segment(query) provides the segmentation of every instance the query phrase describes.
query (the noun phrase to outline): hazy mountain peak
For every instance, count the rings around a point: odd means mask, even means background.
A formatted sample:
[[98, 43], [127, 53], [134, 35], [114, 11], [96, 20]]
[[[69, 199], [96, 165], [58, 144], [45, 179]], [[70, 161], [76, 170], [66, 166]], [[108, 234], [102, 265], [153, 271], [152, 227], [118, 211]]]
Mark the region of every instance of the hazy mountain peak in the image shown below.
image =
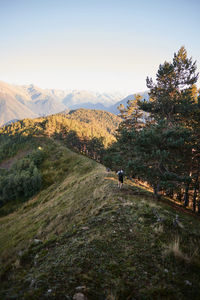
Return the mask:
[[[67, 110], [80, 108], [91, 109], [105, 110], [118, 115], [118, 107], [120, 103], [127, 104], [127, 100], [134, 99], [134, 94], [127, 96], [120, 92], [111, 92], [113, 93], [82, 90], [76, 90], [78, 89], [71, 90], [43, 89], [33, 84], [19, 86], [10, 84], [0, 81], [0, 126], [14, 119], [31, 118], [52, 114], [53, 114]], [[147, 93], [139, 93], [143, 96], [148, 97]]]

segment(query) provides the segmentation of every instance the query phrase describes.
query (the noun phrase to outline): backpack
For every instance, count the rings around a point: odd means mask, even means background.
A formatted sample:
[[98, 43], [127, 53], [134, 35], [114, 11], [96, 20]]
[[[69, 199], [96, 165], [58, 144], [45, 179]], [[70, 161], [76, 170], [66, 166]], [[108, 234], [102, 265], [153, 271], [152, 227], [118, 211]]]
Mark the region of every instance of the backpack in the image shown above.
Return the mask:
[[120, 180], [124, 179], [123, 178], [123, 172], [120, 171], [118, 174], [119, 181]]

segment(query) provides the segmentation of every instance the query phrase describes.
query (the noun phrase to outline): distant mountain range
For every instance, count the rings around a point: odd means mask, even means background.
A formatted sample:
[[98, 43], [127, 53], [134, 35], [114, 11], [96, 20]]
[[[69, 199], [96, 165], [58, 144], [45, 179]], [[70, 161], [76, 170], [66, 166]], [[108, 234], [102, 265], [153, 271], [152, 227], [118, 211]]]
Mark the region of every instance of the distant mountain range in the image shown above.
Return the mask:
[[[128, 95], [128, 96], [122, 99], [113, 105], [108, 108], [108, 111], [114, 114], [118, 114], [119, 112], [118, 108], [120, 104], [123, 104], [126, 108], [127, 103], [129, 100], [133, 100], [135, 97], [136, 93], [134, 94]], [[143, 101], [144, 99], [148, 100], [149, 98], [148, 92], [141, 92], [143, 93], [139, 93], [141, 96]]]
[[[82, 91], [71, 90], [42, 89], [34, 85], [20, 86], [13, 85], [0, 81], [0, 126], [4, 125], [13, 121], [26, 118], [35, 118], [39, 116], [45, 116], [68, 110], [82, 108], [104, 110], [115, 114], [119, 113], [117, 108], [122, 102], [125, 106], [128, 100], [134, 99], [134, 94], [126, 97], [121, 93], [100, 93], [81, 90]], [[140, 93], [142, 97], [148, 99], [148, 93]]]

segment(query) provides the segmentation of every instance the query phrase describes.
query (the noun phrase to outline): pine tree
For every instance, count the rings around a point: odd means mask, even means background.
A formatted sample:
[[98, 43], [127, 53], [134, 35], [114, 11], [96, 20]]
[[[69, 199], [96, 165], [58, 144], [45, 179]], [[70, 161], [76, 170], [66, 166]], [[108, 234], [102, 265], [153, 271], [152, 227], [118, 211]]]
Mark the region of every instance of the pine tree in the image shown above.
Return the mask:
[[150, 122], [146, 122], [144, 126], [138, 130], [135, 124], [135, 119], [130, 108], [130, 114], [128, 114], [129, 109], [120, 108], [123, 121], [118, 130], [115, 157], [124, 160], [123, 156], [127, 157], [125, 169], [130, 174], [135, 173], [137, 177], [148, 181], [154, 188], [155, 195], [158, 197], [158, 193], [160, 189], [172, 195], [175, 190], [178, 194], [184, 187], [185, 191], [184, 199], [187, 206], [189, 199], [189, 190], [195, 181], [192, 176], [194, 157], [194, 149], [199, 150], [195, 147], [194, 120], [194, 115], [199, 116], [197, 113], [197, 98], [195, 86], [198, 76], [196, 73], [196, 62], [192, 62], [192, 58], [187, 58], [187, 53], [184, 46], [175, 54], [172, 62], [164, 62], [164, 64], [159, 66], [155, 84], [152, 79], [147, 77], [147, 86], [149, 90], [150, 102], [138, 100], [137, 104], [140, 110], [149, 113]]
[[[180, 137], [183, 141], [182, 150], [182, 157], [185, 157], [185, 162], [180, 164], [180, 156], [168, 145], [168, 151], [171, 151], [174, 157], [174, 162], [176, 162], [175, 172], [178, 177], [182, 176], [183, 180], [182, 182], [185, 187], [185, 194], [184, 198], [185, 202], [185, 206], [187, 206], [189, 202], [189, 190], [192, 179], [191, 175], [192, 171], [194, 136], [191, 123], [193, 118], [193, 115], [196, 110], [196, 95], [195, 84], [198, 78], [198, 74], [196, 74], [196, 62], [192, 62], [192, 58], [187, 58], [187, 53], [184, 47], [181, 47], [177, 54], [175, 53], [172, 63], [166, 62], [162, 65], [159, 66], [156, 78], [156, 83], [154, 83], [152, 79], [147, 77], [147, 86], [150, 90], [149, 95], [151, 100], [149, 103], [145, 102], [140, 102], [139, 104], [140, 108], [147, 112], [149, 112], [154, 119], [157, 126], [161, 120], [165, 122], [165, 128], [161, 129], [163, 134], [170, 128], [174, 130], [178, 124], [179, 128]], [[185, 134], [186, 127], [193, 139], [188, 139], [188, 134]]]
[[196, 68], [197, 70], [196, 62], [192, 62], [192, 58], [187, 58], [187, 53], [184, 47], [181, 47], [177, 54], [175, 52], [172, 64], [169, 62], [164, 62], [164, 64], [160, 65], [156, 76], [156, 83], [153, 82], [152, 78], [147, 77], [147, 86], [150, 90], [149, 94], [151, 101], [147, 103], [148, 102], [142, 102], [140, 101], [139, 105], [141, 109], [150, 113], [154, 117], [156, 121], [161, 120], [167, 120], [169, 125], [174, 122], [178, 122], [182, 121], [190, 115], [192, 107], [195, 101], [194, 92], [193, 88], [198, 78], [198, 74], [196, 74]]
[[118, 131], [124, 128], [126, 128], [127, 130], [131, 130], [133, 128], [137, 130], [140, 130], [144, 125], [144, 121], [145, 115], [144, 117], [144, 112], [139, 108], [138, 103], [142, 98], [140, 95], [136, 95], [134, 100], [130, 100], [127, 102], [127, 106], [126, 109], [122, 103], [118, 108], [120, 112], [119, 115], [122, 119], [123, 121], [120, 123]]

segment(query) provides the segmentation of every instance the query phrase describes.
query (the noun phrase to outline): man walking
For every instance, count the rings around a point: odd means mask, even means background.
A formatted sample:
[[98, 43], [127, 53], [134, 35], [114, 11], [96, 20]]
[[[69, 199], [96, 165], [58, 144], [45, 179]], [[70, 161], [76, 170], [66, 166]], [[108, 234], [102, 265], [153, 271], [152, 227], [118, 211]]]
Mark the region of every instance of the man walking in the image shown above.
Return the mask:
[[117, 172], [118, 178], [118, 187], [121, 189], [123, 185], [123, 179], [124, 173], [122, 169]]

